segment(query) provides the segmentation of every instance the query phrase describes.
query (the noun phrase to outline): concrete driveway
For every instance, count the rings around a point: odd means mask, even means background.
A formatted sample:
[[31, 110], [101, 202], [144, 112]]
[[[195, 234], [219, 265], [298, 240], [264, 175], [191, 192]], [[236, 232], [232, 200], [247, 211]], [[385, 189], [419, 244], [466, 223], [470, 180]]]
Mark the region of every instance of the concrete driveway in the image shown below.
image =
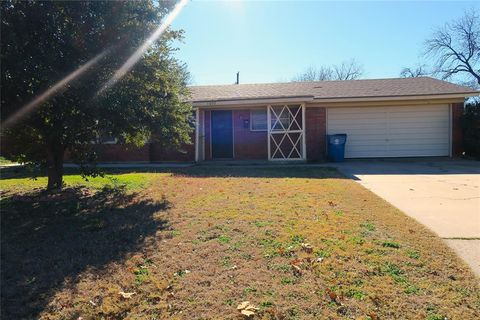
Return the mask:
[[424, 160], [384, 160], [372, 161], [363, 160], [359, 161], [348, 161], [335, 165], [339, 170], [386, 200], [436, 233], [469, 264], [476, 274], [480, 277], [480, 162], [463, 160], [436, 160], [432, 161]]

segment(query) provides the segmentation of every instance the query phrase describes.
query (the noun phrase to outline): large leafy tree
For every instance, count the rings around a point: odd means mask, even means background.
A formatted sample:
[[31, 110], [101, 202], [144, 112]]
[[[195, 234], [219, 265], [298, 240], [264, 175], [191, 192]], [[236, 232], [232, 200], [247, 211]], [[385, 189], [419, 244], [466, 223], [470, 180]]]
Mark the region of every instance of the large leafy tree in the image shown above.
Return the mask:
[[68, 153], [81, 164], [94, 160], [92, 141], [103, 135], [116, 136], [120, 141], [140, 145], [151, 139], [166, 144], [180, 144], [189, 140], [191, 107], [181, 99], [187, 94], [186, 83], [188, 76], [184, 66], [174, 58], [174, 41], [182, 38], [182, 31], [167, 30], [150, 48], [130, 72], [113, 86], [99, 93], [100, 89], [160, 24], [162, 20], [173, 8], [174, 2], [149, 1], [1, 1], [1, 110], [2, 122], [21, 112], [34, 99], [83, 65], [94, 59], [94, 63], [83, 73], [57, 88], [54, 95], [41, 101], [33, 108], [7, 126], [2, 126], [2, 142], [11, 159], [47, 169], [49, 190], [62, 188], [64, 153]]

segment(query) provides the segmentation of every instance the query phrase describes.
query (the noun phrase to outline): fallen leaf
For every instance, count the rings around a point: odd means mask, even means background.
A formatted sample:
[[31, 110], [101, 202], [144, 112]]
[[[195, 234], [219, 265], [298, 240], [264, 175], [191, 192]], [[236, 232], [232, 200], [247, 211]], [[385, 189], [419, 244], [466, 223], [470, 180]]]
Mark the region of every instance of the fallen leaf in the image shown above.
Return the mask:
[[338, 295], [334, 292], [328, 288], [325, 290], [328, 295], [332, 301], [336, 303], [337, 305], [341, 305], [340, 301], [338, 299]]
[[242, 314], [248, 317], [252, 316], [256, 313], [254, 311], [246, 310], [241, 310], [241, 314]]
[[260, 309], [250, 304], [245, 310], [253, 311], [258, 310]]
[[136, 292], [125, 293], [127, 292], [120, 291], [119, 293], [122, 297], [126, 299], [130, 299], [135, 293]]
[[371, 312], [367, 315], [373, 320], [378, 320], [379, 318], [376, 313], [372, 312]]
[[238, 305], [237, 308], [241, 313], [243, 315], [247, 317], [250, 317], [254, 315], [257, 310], [258, 312], [259, 308], [256, 307], [248, 301], [244, 301]]
[[293, 273], [294, 275], [298, 277], [302, 276], [302, 271], [300, 267], [296, 265], [292, 265]]
[[250, 303], [249, 301], [244, 301], [237, 306], [237, 310], [242, 310], [246, 308]]
[[313, 246], [311, 244], [307, 243], [302, 243], [301, 246], [304, 251], [308, 253], [313, 253]]

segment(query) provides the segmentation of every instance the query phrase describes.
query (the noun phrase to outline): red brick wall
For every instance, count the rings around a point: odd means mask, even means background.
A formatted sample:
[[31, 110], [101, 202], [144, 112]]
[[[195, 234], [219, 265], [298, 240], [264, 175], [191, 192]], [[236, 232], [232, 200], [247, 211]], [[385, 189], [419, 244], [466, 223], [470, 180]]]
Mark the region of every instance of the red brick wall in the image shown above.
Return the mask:
[[195, 161], [195, 150], [194, 137], [190, 139], [192, 139], [192, 143], [184, 145], [178, 148], [173, 148], [163, 147], [159, 144], [150, 144], [150, 162], [191, 162]]
[[463, 151], [462, 138], [461, 117], [464, 111], [464, 103], [454, 103], [450, 106], [452, 106], [452, 156], [460, 156]]
[[325, 159], [326, 155], [326, 109], [322, 107], [307, 107], [305, 116], [306, 120], [306, 138], [307, 160], [310, 161], [321, 161]]
[[[233, 110], [234, 139], [234, 155], [236, 160], [264, 160], [268, 159], [268, 139], [266, 131], [250, 131], [250, 125], [244, 129], [244, 120], [251, 121], [250, 116], [250, 110]], [[326, 115], [325, 108], [319, 107], [307, 107], [306, 112], [306, 139], [307, 157], [308, 161], [320, 161], [324, 160], [326, 155], [325, 148], [326, 120]], [[210, 111], [205, 111], [205, 160], [211, 160], [211, 156]]]
[[[149, 143], [140, 148], [132, 145], [112, 144], [100, 144], [93, 146], [98, 156], [97, 162], [194, 162], [195, 148], [193, 143], [179, 148], [162, 148], [160, 144], [153, 143]], [[70, 154], [66, 152], [65, 157], [65, 161], [71, 161]]]
[[95, 150], [98, 155], [98, 161], [101, 162], [147, 162], [150, 160], [149, 155], [149, 146], [147, 145], [139, 148], [135, 146], [116, 144], [100, 144], [95, 146]]
[[[195, 148], [193, 143], [177, 149], [163, 149], [157, 145], [146, 145], [140, 148], [133, 146], [114, 144], [97, 145], [96, 148], [99, 154], [99, 162], [117, 162], [182, 161], [194, 161], [195, 155]], [[244, 119], [250, 120], [250, 110], [233, 110], [234, 136], [234, 151], [235, 159], [240, 160], [268, 159], [267, 140], [267, 132], [250, 131], [250, 126], [244, 129]], [[309, 105], [306, 109], [306, 145], [308, 161], [323, 161], [326, 156], [326, 108]], [[464, 108], [464, 103], [452, 103], [452, 156], [459, 156], [463, 153], [462, 138], [462, 130], [460, 121]], [[211, 160], [211, 135], [210, 130], [211, 112], [206, 109], [204, 118], [205, 124], [205, 160]], [[68, 154], [66, 158], [68, 162]]]
[[[233, 113], [234, 137], [234, 158], [237, 160], [268, 160], [267, 135], [267, 131], [250, 131], [250, 110], [235, 110]], [[248, 126], [244, 128], [244, 120], [248, 120]]]

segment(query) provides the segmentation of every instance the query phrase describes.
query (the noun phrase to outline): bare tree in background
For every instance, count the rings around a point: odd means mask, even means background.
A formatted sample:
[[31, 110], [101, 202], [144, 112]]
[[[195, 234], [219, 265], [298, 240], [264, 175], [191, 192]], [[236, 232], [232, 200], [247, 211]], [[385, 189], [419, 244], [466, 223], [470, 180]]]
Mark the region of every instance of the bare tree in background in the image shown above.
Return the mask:
[[427, 69], [426, 65], [420, 65], [413, 68], [407, 67], [402, 69], [401, 74], [400, 72], [400, 77], [404, 78], [417, 77], [428, 76], [430, 73]]
[[293, 81], [315, 81], [332, 80], [334, 75], [332, 67], [322, 66], [318, 68], [317, 68], [313, 66], [310, 66], [303, 72], [294, 77]]
[[480, 71], [479, 67], [480, 53], [480, 22], [478, 13], [473, 9], [465, 12], [463, 17], [458, 21], [446, 24], [435, 32], [431, 38], [425, 42], [425, 55], [436, 59], [434, 72], [444, 79], [448, 79], [456, 75], [466, 75], [468, 78], [473, 77], [476, 86], [480, 85]]
[[352, 59], [352, 60], [342, 62], [340, 65], [326, 66], [321, 66], [317, 68], [312, 66], [308, 67], [305, 71], [296, 75], [292, 80], [297, 82], [306, 81], [313, 81], [336, 80], [352, 80], [361, 78], [363, 74], [363, 68], [356, 60]]
[[352, 59], [352, 60], [340, 63], [342, 64], [338, 66], [333, 66], [334, 74], [334, 78], [337, 80], [352, 80], [359, 79], [363, 74], [363, 68], [359, 63]]

